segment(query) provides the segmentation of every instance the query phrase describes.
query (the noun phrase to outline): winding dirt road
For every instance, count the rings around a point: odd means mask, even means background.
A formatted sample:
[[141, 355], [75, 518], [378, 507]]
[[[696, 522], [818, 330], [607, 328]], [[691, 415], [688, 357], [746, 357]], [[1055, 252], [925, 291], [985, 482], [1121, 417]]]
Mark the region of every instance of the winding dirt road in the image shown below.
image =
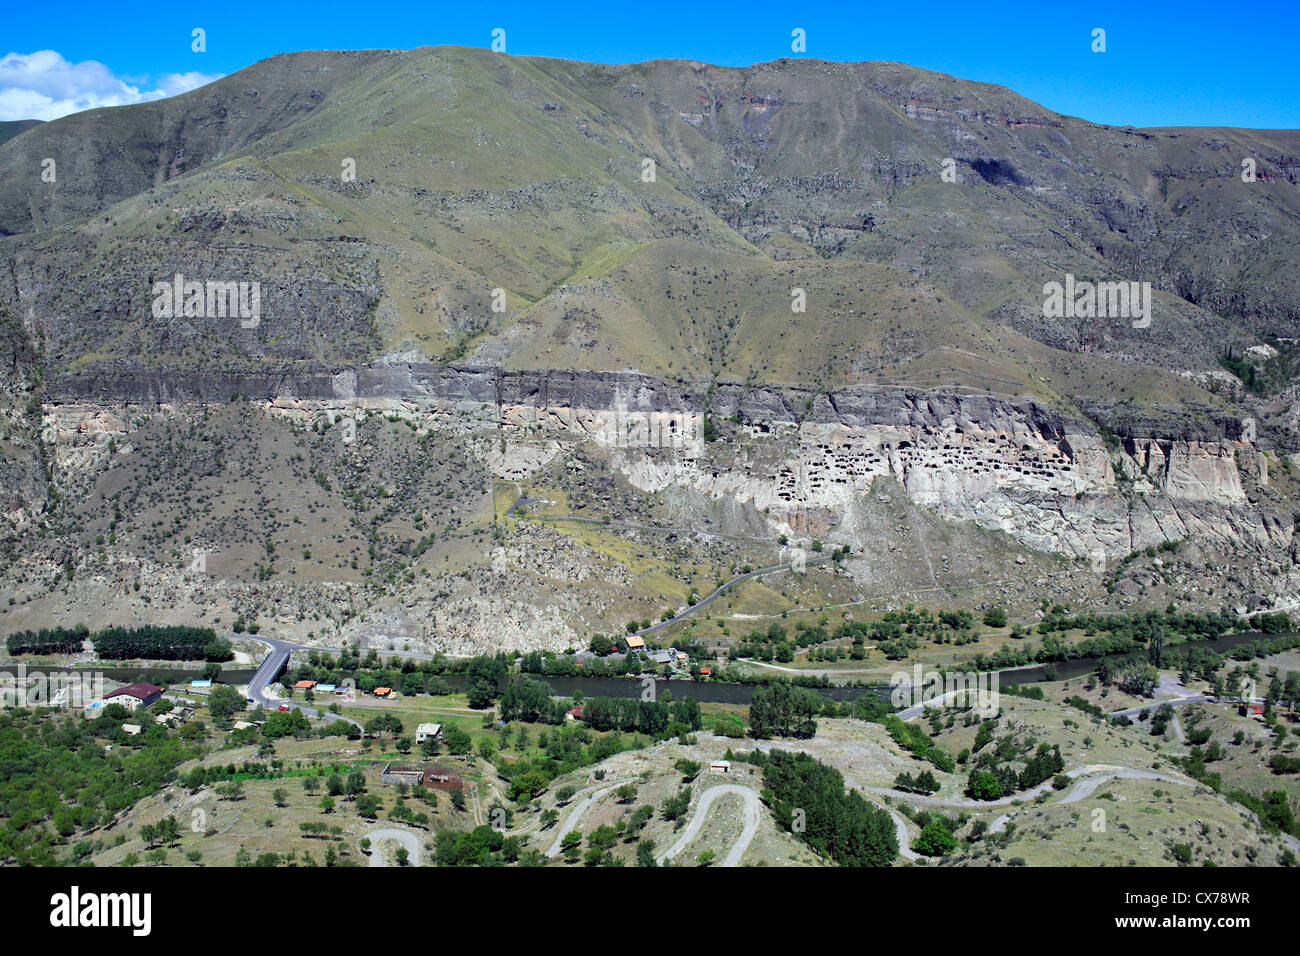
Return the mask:
[[592, 803], [614, 789], [619, 784], [613, 784], [594, 791], [577, 804], [570, 812], [565, 821], [558, 831], [551, 847], [547, 852], [547, 856], [553, 858], [561, 853], [563, 837], [576, 828], [582, 816]]
[[724, 867], [737, 867], [755, 835], [761, 819], [758, 794], [751, 788], [732, 784], [720, 784], [703, 791], [698, 798], [694, 812], [684, 831], [672, 847], [658, 857], [657, 862], [661, 865], [679, 855], [698, 835], [702, 829], [712, 804], [720, 795], [733, 794], [742, 798], [744, 827], [720, 865]]
[[374, 867], [383, 867], [387, 865], [383, 853], [384, 841], [392, 841], [402, 844], [409, 853], [409, 866], [420, 866], [420, 847], [419, 840], [416, 835], [408, 831], [394, 828], [381, 828], [368, 832], [365, 836], [371, 841], [371, 854], [369, 866]]

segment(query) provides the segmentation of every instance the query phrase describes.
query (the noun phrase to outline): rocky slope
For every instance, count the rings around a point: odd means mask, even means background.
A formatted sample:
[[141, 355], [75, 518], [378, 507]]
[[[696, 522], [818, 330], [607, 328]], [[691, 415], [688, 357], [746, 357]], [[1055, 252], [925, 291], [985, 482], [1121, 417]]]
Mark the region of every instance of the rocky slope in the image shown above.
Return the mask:
[[[1300, 133], [1282, 131], [1113, 129], [1062, 116], [1002, 89], [896, 65], [780, 61], [737, 70], [675, 60], [616, 67], [441, 49], [281, 55], [176, 99], [80, 114], [27, 129], [0, 146], [0, 337], [6, 358], [0, 460], [9, 593], [28, 622], [94, 607], [130, 617], [166, 607], [188, 620], [257, 612], [307, 634], [446, 647], [563, 646], [634, 613], [654, 616], [745, 557], [777, 558], [779, 540], [848, 544], [860, 555], [830, 587], [867, 592], [935, 586], [950, 565], [972, 585], [987, 573], [955, 549], [990, 549], [1072, 569], [1092, 587], [1127, 554], [1184, 540], [1195, 557], [1179, 586], [1195, 600], [1287, 603], [1297, 595], [1293, 453], [1300, 449], [1297, 368]], [[503, 524], [500, 488], [559, 490], [605, 507], [604, 518], [698, 530], [673, 565], [649, 567], [662, 542], [596, 540], [557, 525]], [[1044, 283], [1079, 280], [1151, 282], [1153, 321], [1046, 316]], [[211, 292], [160, 316], [156, 297], [175, 280], [258, 285], [258, 316], [213, 310]], [[900, 543], [932, 519], [962, 529], [946, 553]], [[201, 578], [186, 572], [195, 545], [223, 554]], [[49, 156], [59, 164], [55, 183], [30, 175]]]

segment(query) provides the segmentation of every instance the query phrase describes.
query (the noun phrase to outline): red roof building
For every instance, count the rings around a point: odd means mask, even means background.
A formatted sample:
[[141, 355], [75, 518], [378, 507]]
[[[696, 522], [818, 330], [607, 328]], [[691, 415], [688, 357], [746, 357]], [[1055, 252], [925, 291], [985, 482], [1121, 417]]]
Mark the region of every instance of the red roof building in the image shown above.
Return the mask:
[[162, 688], [148, 683], [135, 683], [118, 689], [103, 696], [105, 701], [125, 705], [129, 710], [134, 710], [140, 707], [148, 707], [157, 702], [162, 696]]

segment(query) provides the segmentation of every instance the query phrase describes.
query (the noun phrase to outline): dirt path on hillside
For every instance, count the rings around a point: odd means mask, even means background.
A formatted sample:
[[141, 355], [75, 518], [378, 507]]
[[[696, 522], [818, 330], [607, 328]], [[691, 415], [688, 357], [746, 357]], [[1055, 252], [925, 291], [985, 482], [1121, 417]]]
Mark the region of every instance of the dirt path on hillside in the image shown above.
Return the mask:
[[699, 834], [705, 822], [712, 803], [720, 796], [732, 794], [742, 798], [744, 827], [720, 865], [724, 867], [738, 867], [743, 855], [755, 836], [761, 820], [758, 795], [752, 788], [731, 784], [719, 784], [704, 791], [698, 797], [696, 808], [685, 830], [671, 848], [657, 858], [657, 862], [661, 865], [679, 855]]

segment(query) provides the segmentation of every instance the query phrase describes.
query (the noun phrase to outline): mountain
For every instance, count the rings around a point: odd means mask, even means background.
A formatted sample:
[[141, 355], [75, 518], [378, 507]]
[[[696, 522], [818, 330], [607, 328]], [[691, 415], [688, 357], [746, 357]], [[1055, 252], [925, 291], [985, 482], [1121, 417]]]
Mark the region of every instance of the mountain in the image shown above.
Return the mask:
[[[1112, 128], [1061, 115], [1004, 89], [895, 64], [782, 60], [741, 69], [670, 60], [612, 66], [447, 48], [278, 55], [178, 98], [77, 114], [37, 126], [0, 145], [0, 307], [8, 384], [4, 440], [12, 593], [35, 603], [9, 620], [87, 608], [134, 615], [150, 569], [169, 568], [154, 596], [183, 618], [259, 608], [306, 632], [323, 606], [336, 634], [394, 634], [440, 646], [567, 645], [626, 616], [674, 608], [737, 561], [733, 535], [775, 553], [779, 537], [820, 536], [861, 552], [846, 597], [991, 584], [983, 559], [996, 560], [1034, 606], [1032, 583], [1053, 568], [1097, 601], [1187, 599], [1278, 604], [1300, 593], [1293, 555], [1300, 307], [1300, 131]], [[599, 517], [706, 532], [673, 560], [554, 521], [508, 521], [500, 488]], [[1150, 283], [1150, 322], [1046, 314], [1046, 285], [1079, 281]], [[257, 315], [154, 314], [176, 278], [257, 286]], [[1113, 562], [1145, 549], [1189, 541], [1183, 576], [1126, 562], [1146, 583], [1119, 582]], [[199, 540], [228, 558], [206, 591], [180, 574]], [[627, 417], [689, 436], [682, 456], [626, 437]], [[361, 416], [360, 445], [325, 438], [340, 419]], [[306, 499], [331, 532], [323, 537], [295, 524]], [[430, 469], [434, 449], [460, 466]], [[54, 158], [54, 182], [33, 173]], [[883, 535], [897, 551], [870, 554]], [[221, 500], [237, 484], [249, 501]]]
[[34, 120], [0, 121], [0, 146], [4, 143], [28, 129], [39, 125], [44, 121]]

